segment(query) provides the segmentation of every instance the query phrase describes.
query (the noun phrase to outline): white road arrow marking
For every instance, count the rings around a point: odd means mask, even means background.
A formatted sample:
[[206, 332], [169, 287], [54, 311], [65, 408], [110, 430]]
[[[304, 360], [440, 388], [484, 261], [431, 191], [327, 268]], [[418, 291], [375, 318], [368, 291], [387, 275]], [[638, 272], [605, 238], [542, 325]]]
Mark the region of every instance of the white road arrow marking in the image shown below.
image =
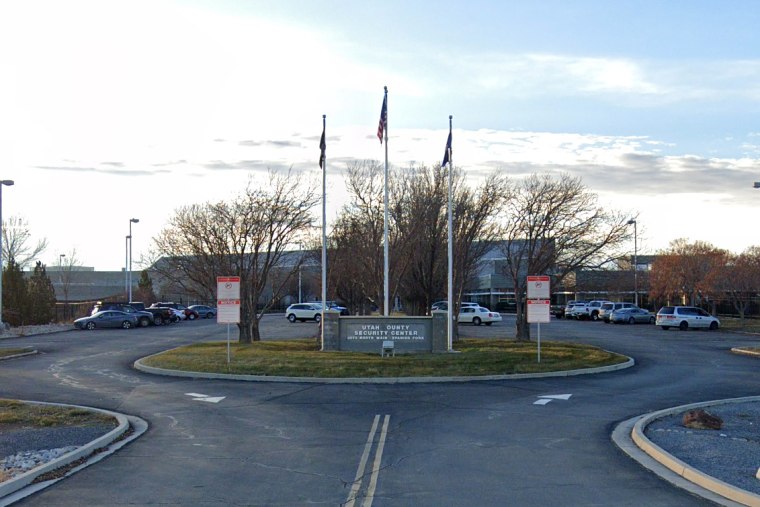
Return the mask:
[[193, 397], [193, 401], [200, 401], [212, 403], [218, 403], [227, 397], [223, 396], [219, 397], [212, 397], [208, 395], [197, 393], [184, 393], [188, 396]]
[[222, 397], [209, 397], [197, 398], [193, 398], [193, 401], [200, 401], [214, 403], [218, 403], [227, 397], [223, 396], [220, 396]]
[[549, 403], [553, 400], [563, 400], [567, 401], [573, 394], [561, 394], [559, 395], [543, 395], [538, 397], [539, 399], [533, 404], [538, 405], [545, 405]]

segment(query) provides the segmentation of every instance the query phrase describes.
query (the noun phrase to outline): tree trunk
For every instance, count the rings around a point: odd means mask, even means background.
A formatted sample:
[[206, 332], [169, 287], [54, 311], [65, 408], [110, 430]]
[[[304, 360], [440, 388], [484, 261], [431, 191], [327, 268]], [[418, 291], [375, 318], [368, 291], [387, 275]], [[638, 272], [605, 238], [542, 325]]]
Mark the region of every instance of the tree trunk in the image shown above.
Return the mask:
[[527, 313], [525, 312], [524, 301], [520, 301], [516, 306], [516, 339], [519, 341], [530, 341], [530, 327], [527, 321]]

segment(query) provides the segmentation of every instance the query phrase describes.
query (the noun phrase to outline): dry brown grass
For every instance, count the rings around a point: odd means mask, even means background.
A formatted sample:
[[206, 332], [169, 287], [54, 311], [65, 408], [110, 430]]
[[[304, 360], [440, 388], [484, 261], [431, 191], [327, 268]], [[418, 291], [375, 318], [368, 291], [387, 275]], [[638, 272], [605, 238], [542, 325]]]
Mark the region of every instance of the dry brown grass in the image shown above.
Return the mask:
[[0, 399], [0, 430], [21, 427], [83, 426], [94, 425], [111, 424], [115, 427], [117, 423], [116, 419], [110, 416], [89, 410], [72, 407], [66, 407], [51, 405], [40, 405], [24, 403], [16, 400]]

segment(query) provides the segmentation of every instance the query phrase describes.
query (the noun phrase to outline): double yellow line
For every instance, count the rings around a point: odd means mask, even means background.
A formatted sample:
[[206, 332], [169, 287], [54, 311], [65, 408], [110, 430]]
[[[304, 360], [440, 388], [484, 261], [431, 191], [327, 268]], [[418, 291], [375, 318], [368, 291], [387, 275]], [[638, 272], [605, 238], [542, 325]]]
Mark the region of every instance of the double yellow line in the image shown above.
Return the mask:
[[[362, 484], [365, 478], [365, 471], [375, 439], [381, 416], [378, 413], [374, 418], [354, 480], [345, 505], [347, 507], [354, 507], [361, 489]], [[363, 502], [361, 504], [362, 507], [371, 507], [377, 483], [390, 417], [386, 413], [377, 443], [370, 475], [369, 480]]]

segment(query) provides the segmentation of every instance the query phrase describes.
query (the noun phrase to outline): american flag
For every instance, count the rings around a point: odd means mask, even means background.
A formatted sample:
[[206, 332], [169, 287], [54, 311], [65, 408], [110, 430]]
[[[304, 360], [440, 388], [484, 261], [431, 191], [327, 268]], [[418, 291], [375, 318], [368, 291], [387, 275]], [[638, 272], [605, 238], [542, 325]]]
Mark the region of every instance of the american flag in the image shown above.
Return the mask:
[[382, 145], [384, 131], [386, 127], [387, 121], [387, 94], [386, 94], [383, 101], [381, 111], [379, 123], [377, 133], [377, 135]]

